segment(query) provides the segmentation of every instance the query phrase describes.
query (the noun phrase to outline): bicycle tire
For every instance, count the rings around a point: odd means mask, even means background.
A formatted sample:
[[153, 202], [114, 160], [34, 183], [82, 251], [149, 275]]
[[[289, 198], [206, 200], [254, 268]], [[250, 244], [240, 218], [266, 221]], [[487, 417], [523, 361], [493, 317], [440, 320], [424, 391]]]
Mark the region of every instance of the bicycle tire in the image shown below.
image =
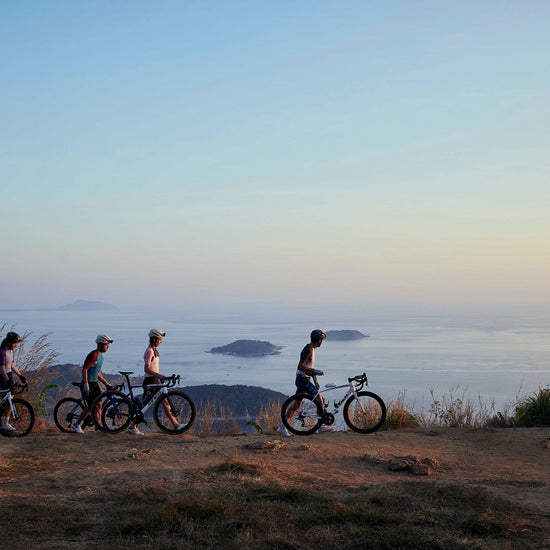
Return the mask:
[[22, 437], [27, 435], [33, 428], [35, 419], [34, 411], [31, 405], [25, 400], [18, 398], [12, 398], [12, 403], [16, 413], [11, 415], [9, 422], [15, 429], [14, 431], [10, 431], [0, 428], [1, 435], [8, 437]]
[[381, 397], [372, 392], [366, 391], [357, 392], [357, 400], [355, 396], [348, 398], [344, 406], [343, 413], [344, 420], [349, 427], [354, 431], [363, 434], [372, 433], [381, 428], [385, 421], [387, 412], [385, 404]]
[[[281, 418], [284, 426], [293, 434], [302, 436], [309, 435], [317, 431], [322, 424], [322, 419], [323, 407], [308, 394], [296, 394], [287, 399], [283, 404], [281, 410]], [[295, 411], [289, 419], [289, 415], [293, 410]]]
[[54, 411], [54, 421], [59, 430], [65, 433], [73, 433], [74, 429], [71, 426], [80, 416], [83, 410], [80, 400], [70, 397], [62, 398], [55, 406]]
[[[196, 408], [192, 399], [182, 391], [178, 390], [170, 390], [166, 394], [159, 398], [154, 407], [153, 415], [155, 422], [161, 431], [171, 434], [181, 434], [189, 430], [195, 421], [196, 415]], [[167, 414], [167, 409], [178, 422], [177, 428]]]
[[[133, 408], [131, 400], [124, 393], [117, 391], [108, 391], [99, 395], [94, 402], [92, 406], [92, 416], [97, 427], [102, 431], [109, 433], [119, 433], [126, 429], [130, 424], [132, 420], [132, 414]], [[98, 420], [96, 411], [99, 405], [101, 408], [100, 418]]]

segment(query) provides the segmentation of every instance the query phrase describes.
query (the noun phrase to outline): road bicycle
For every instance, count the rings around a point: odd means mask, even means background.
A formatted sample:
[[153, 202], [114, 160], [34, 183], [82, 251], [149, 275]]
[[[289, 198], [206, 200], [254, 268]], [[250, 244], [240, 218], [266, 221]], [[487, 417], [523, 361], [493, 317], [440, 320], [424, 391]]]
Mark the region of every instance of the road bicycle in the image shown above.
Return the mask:
[[[315, 432], [323, 425], [329, 426], [334, 424], [336, 415], [343, 403], [343, 417], [345, 422], [353, 431], [364, 434], [375, 432], [382, 426], [386, 418], [386, 406], [381, 397], [370, 391], [362, 391], [364, 386], [368, 386], [368, 380], [365, 373], [348, 379], [348, 384], [341, 385], [327, 384], [325, 389], [321, 391], [316, 379], [317, 392], [313, 394], [299, 393], [292, 396], [283, 403], [281, 413], [283, 425], [292, 433], [298, 435], [309, 435]], [[326, 392], [348, 387], [347, 392], [341, 400], [334, 400], [331, 408], [329, 401], [323, 396]]]
[[[88, 408], [88, 402], [82, 394], [80, 398], [70, 397], [66, 397], [62, 399], [55, 405], [54, 412], [54, 421], [59, 430], [66, 433], [74, 433], [73, 425], [80, 417], [84, 409]], [[91, 413], [81, 422], [81, 428], [84, 429], [95, 425]], [[109, 386], [108, 389], [115, 390], [122, 390], [125, 386], [122, 384], [115, 386]], [[72, 382], [72, 385], [82, 390], [82, 382]]]
[[4, 394], [0, 402], [0, 416], [5, 417], [10, 409], [11, 415], [9, 419], [9, 425], [15, 429], [11, 430], [0, 427], [0, 434], [7, 437], [22, 437], [27, 435], [33, 429], [35, 418], [33, 407], [24, 399], [12, 397], [12, 394], [19, 394], [28, 390], [28, 383], [23, 384], [15, 383], [12, 390], [6, 389], [0, 391], [0, 395]]
[[[133, 388], [141, 388], [141, 385], [132, 385], [129, 376], [134, 373], [119, 371], [127, 380], [128, 394], [115, 390], [105, 392], [97, 397], [91, 409], [97, 413], [92, 416], [97, 428], [112, 433], [118, 433], [126, 429], [131, 423], [138, 424], [146, 422], [145, 413], [152, 408], [154, 422], [162, 432], [173, 434], [180, 434], [190, 429], [196, 418], [196, 407], [191, 398], [180, 389], [171, 389], [179, 383], [180, 375], [174, 375], [165, 378], [163, 383], [147, 385], [145, 393], [140, 396], [134, 396]], [[97, 414], [99, 409], [99, 419]]]

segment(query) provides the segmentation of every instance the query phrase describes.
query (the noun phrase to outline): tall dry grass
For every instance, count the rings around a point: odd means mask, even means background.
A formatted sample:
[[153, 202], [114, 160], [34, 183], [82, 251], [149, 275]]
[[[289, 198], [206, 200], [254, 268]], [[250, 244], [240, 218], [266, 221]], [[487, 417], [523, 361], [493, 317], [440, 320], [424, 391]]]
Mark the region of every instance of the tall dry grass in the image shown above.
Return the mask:
[[275, 433], [278, 427], [281, 423], [281, 403], [273, 399], [264, 405], [256, 416], [254, 423], [257, 429], [263, 433]]
[[[26, 378], [28, 382], [28, 393], [25, 394], [25, 399], [33, 403], [36, 407], [40, 408], [41, 400], [44, 396], [43, 393], [47, 384], [46, 370], [56, 361], [60, 354], [59, 350], [53, 348], [52, 344], [48, 341], [50, 333], [44, 333], [34, 340], [31, 332], [26, 332], [21, 335], [22, 341], [17, 347], [15, 353], [14, 361], [18, 369]], [[4, 338], [6, 332], [13, 331], [18, 332], [15, 326], [8, 327], [5, 322], [0, 328], [0, 333]]]
[[198, 435], [206, 436], [219, 435], [235, 435], [241, 432], [239, 422], [235, 416], [235, 412], [222, 403], [209, 399], [197, 412], [197, 417], [196, 424], [192, 427], [192, 432]]

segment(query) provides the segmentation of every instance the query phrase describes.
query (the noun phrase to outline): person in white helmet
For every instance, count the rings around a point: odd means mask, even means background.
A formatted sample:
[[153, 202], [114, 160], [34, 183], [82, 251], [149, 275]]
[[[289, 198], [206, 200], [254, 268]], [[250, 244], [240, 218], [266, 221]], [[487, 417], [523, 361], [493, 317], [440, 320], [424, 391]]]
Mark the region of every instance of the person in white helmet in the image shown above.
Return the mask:
[[[144, 397], [149, 398], [157, 392], [159, 388], [153, 384], [163, 383], [166, 377], [159, 372], [159, 356], [158, 347], [162, 342], [166, 334], [164, 331], [155, 328], [150, 330], [148, 334], [149, 338], [149, 344], [144, 353], [144, 370], [145, 376], [143, 381]], [[139, 429], [136, 424], [131, 424], [128, 430], [129, 433], [136, 435], [145, 435]], [[166, 413], [177, 428], [179, 424], [168, 409]]]
[[[103, 383], [107, 389], [111, 387], [101, 372], [103, 361], [103, 355], [108, 349], [113, 340], [107, 334], [99, 334], [96, 338], [96, 349], [92, 350], [86, 357], [82, 370], [82, 393], [88, 405], [82, 412], [78, 419], [71, 425], [75, 432], [79, 434], [85, 434], [81, 426], [82, 421], [91, 413], [91, 406], [96, 398], [102, 393], [99, 382]], [[97, 419], [101, 411], [94, 411]]]

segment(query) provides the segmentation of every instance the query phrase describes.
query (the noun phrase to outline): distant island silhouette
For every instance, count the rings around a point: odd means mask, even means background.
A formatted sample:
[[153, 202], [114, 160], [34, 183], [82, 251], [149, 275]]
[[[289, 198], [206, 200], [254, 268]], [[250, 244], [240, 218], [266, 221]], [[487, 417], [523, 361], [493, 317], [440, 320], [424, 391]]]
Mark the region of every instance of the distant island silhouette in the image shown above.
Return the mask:
[[51, 311], [100, 311], [115, 310], [118, 308], [111, 304], [106, 303], [98, 301], [77, 300], [72, 303], [49, 309]]
[[356, 340], [370, 337], [364, 334], [359, 331], [355, 330], [331, 330], [326, 332], [327, 338], [329, 340], [334, 340], [345, 341]]
[[238, 340], [224, 346], [216, 347], [212, 348], [209, 353], [225, 354], [230, 355], [248, 357], [256, 357], [279, 354], [282, 347], [273, 345], [272, 343], [266, 341], [248, 340], [244, 339], [242, 340]]
[[77, 311], [81, 312], [86, 311], [113, 311], [118, 309], [116, 306], [106, 303], [98, 301], [77, 300], [71, 303], [56, 307], [46, 308], [0, 308], [0, 311], [14, 311], [18, 312], [25, 311], [37, 311], [41, 312], [62, 311]]

